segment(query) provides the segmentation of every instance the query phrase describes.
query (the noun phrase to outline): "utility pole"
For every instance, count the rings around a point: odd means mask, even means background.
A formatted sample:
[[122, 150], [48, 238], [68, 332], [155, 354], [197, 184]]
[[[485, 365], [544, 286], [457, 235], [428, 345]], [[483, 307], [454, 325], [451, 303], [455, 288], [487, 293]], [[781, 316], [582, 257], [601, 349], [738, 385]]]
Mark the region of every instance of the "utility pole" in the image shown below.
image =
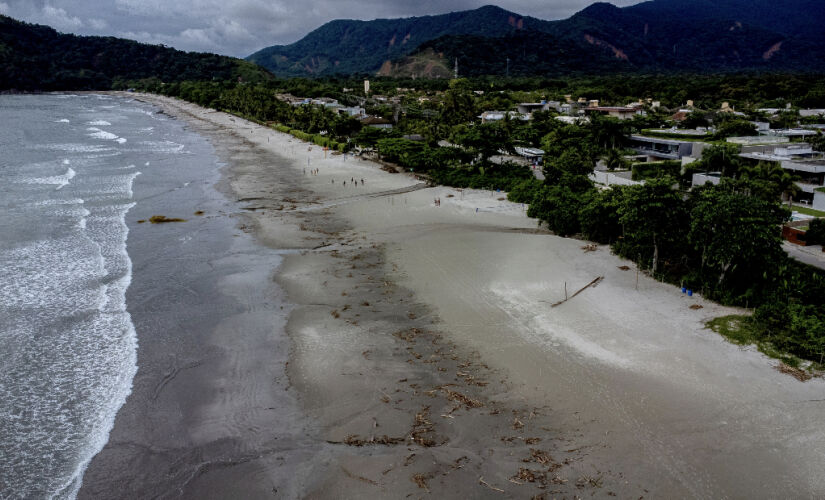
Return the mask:
[[509, 77], [509, 66], [510, 60], [508, 56], [506, 59], [506, 77]]
[[454, 66], [454, 79], [458, 79], [458, 60], [456, 56]]

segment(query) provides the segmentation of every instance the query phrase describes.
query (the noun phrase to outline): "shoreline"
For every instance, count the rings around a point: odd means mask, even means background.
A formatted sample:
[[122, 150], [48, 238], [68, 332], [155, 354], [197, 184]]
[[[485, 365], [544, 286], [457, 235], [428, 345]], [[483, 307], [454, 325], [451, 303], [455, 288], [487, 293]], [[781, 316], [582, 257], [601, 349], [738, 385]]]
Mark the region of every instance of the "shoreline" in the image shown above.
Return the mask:
[[[225, 179], [237, 165], [227, 161], [247, 147], [242, 141], [230, 138], [220, 143], [209, 143], [209, 131], [181, 122], [181, 126], [197, 136], [198, 155], [207, 147], [212, 155], [196, 177], [181, 179], [174, 173], [146, 177], [135, 189], [137, 204], [126, 218], [131, 230], [128, 244], [136, 272], [126, 300], [138, 331], [138, 370], [129, 399], [118, 414], [108, 443], [89, 465], [78, 497], [83, 498], [110, 498], [122, 496], [124, 490], [141, 497], [170, 495], [174, 491], [196, 492], [204, 478], [210, 479], [224, 468], [234, 468], [238, 479], [264, 473], [273, 478], [270, 484], [255, 480], [247, 493], [258, 496], [290, 477], [302, 477], [298, 467], [277, 465], [278, 457], [271, 453], [256, 463], [249, 459], [271, 451], [278, 439], [296, 448], [306, 447], [301, 438], [308, 421], [290, 413], [299, 411], [292, 395], [285, 391], [288, 381], [277, 364], [268, 364], [280, 351], [286, 359], [285, 337], [270, 337], [269, 332], [284, 322], [288, 305], [269, 278], [281, 257], [279, 251], [255, 244], [244, 221], [244, 215], [228, 195]], [[276, 433], [267, 433], [266, 425], [275, 406], [288, 416]], [[186, 222], [163, 224], [136, 223], [156, 214], [185, 218]], [[207, 487], [219, 495], [220, 485]]]
[[[702, 319], [732, 311], [696, 298], [703, 309], [695, 312], [674, 288], [643, 277], [636, 292], [630, 274], [617, 269], [623, 262], [603, 248], [584, 254], [580, 242], [538, 233], [519, 207], [486, 192], [439, 187], [423, 189], [404, 174], [388, 174], [369, 162], [328, 154], [289, 136], [232, 116], [160, 96], [125, 94], [154, 104], [209, 137], [218, 150], [226, 132], [242, 139], [222, 182], [235, 195], [256, 240], [271, 248], [288, 249], [274, 277], [291, 304], [285, 326], [289, 348], [287, 393], [295, 392], [302, 416], [313, 423], [296, 449], [270, 448], [301, 468], [305, 481], [287, 481], [300, 496], [325, 498], [344, 489], [348, 496], [435, 493], [443, 497], [551, 494], [555, 495], [616, 494], [621, 497], [772, 495], [781, 492], [810, 497], [825, 492], [825, 485], [815, 472], [823, 462], [814, 445], [824, 439], [816, 429], [816, 409], [795, 404], [822, 391], [819, 380], [804, 385], [774, 371], [766, 357], [731, 345], [703, 329]], [[243, 474], [228, 465], [219, 472], [205, 471], [181, 490], [188, 497], [214, 489], [218, 476], [236, 486]], [[550, 310], [566, 281], [574, 290], [601, 274], [606, 280], [563, 306]], [[364, 177], [366, 185], [344, 188], [342, 182]], [[273, 467], [261, 467], [259, 481], [275, 476]], [[432, 198], [441, 197], [444, 207], [432, 207]], [[809, 447], [792, 446], [804, 436]]]

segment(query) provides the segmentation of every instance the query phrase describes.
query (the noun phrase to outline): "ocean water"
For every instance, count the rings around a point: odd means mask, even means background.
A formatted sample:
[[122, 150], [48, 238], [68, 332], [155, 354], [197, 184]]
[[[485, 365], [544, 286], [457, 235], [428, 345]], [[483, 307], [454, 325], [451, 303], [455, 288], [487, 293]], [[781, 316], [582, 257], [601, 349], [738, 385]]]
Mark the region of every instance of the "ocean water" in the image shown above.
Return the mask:
[[190, 165], [198, 161], [180, 138], [183, 126], [147, 105], [129, 99], [98, 95], [0, 96], [0, 498], [74, 498], [89, 460], [105, 446], [116, 414], [129, 395], [136, 370], [137, 335], [125, 301], [132, 276], [132, 266], [127, 247], [127, 215], [137, 202], [133, 188], [138, 178], [180, 162]]

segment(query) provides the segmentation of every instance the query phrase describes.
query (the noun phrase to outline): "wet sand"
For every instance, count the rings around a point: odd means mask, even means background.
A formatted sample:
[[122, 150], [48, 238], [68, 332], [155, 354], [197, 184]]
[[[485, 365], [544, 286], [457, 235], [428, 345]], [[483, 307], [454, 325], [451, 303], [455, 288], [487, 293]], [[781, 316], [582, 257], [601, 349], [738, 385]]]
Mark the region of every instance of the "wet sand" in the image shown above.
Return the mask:
[[[234, 304], [230, 310], [202, 307], [198, 335], [172, 329], [156, 344], [141, 335], [141, 325], [157, 312], [128, 297], [140, 338], [139, 371], [133, 395], [119, 415], [110, 442], [87, 472], [81, 497], [111, 497], [128, 490], [138, 496], [324, 498], [397, 498], [431, 495], [438, 498], [565, 497], [822, 497], [825, 493], [825, 433], [822, 429], [823, 381], [800, 382], [773, 369], [773, 362], [755, 351], [734, 346], [702, 327], [705, 319], [734, 312], [640, 275], [637, 290], [635, 268], [603, 248], [584, 253], [581, 242], [548, 235], [499, 193], [427, 187], [411, 176], [382, 171], [377, 164], [333, 154], [235, 117], [158, 96], [140, 96], [209, 138], [227, 164], [220, 190], [225, 193], [223, 223], [249, 232], [234, 238], [223, 265], [186, 277], [209, 291], [197, 304]], [[551, 307], [557, 301], [600, 276], [605, 279], [562, 305]], [[170, 306], [162, 317], [168, 324], [177, 310]]]

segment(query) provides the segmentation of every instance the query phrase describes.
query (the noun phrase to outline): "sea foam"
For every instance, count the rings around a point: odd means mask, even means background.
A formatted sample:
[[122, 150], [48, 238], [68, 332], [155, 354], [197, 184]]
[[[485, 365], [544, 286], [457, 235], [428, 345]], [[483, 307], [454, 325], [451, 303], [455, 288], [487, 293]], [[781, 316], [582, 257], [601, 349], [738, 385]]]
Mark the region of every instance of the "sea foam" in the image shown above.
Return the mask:
[[98, 128], [94, 127], [90, 127], [86, 130], [90, 132], [89, 136], [93, 138], [107, 140], [114, 140], [119, 139], [117, 135], [110, 132], [104, 131]]
[[22, 182], [29, 184], [45, 184], [56, 185], [56, 190], [59, 190], [69, 184], [71, 180], [75, 177], [76, 173], [70, 166], [63, 175], [44, 177], [23, 179]]
[[[0, 410], [0, 498], [75, 498], [88, 462], [105, 446], [116, 414], [129, 395], [136, 370], [136, 333], [126, 306], [126, 291], [132, 279], [132, 264], [126, 249], [128, 233], [126, 215], [133, 206], [133, 183], [138, 174], [135, 165], [146, 161], [140, 149], [118, 152], [115, 148], [83, 142], [98, 139], [126, 143], [126, 139], [96, 127], [85, 130], [66, 127], [43, 128], [54, 111], [48, 104], [38, 109], [37, 97], [31, 97], [33, 104], [15, 118], [32, 139], [4, 154], [4, 161], [12, 161], [13, 169], [0, 169], [3, 202], [0, 206], [0, 222], [6, 221], [0, 246], [0, 391], [3, 399]], [[81, 124], [85, 113], [80, 102], [89, 102], [85, 95], [76, 102], [64, 101], [65, 115], [75, 114]], [[108, 158], [120, 154], [131, 155], [124, 168]], [[136, 119], [135, 128], [147, 126], [148, 118]], [[56, 189], [35, 189], [24, 185], [42, 185]], [[90, 123], [106, 127], [101, 119]]]

